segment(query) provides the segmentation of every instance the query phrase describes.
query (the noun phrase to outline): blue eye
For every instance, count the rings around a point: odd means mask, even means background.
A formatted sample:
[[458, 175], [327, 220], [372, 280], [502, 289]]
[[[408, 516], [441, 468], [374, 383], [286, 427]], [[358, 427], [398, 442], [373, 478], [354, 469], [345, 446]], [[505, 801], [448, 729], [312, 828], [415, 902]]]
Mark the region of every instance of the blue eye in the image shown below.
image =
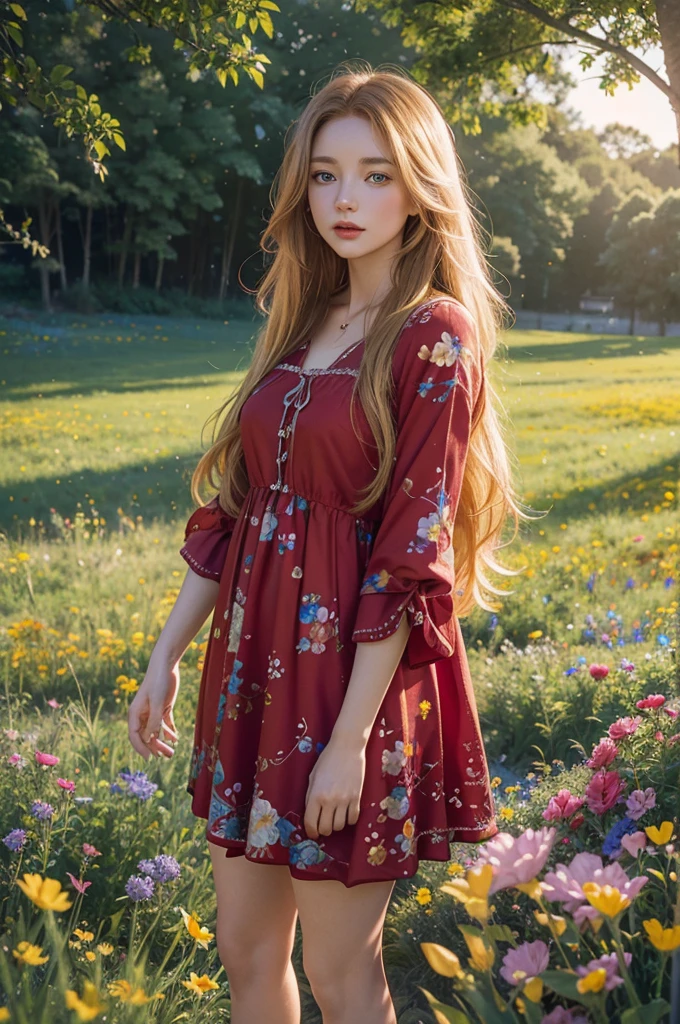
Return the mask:
[[[376, 175], [386, 180], [384, 181], [388, 181], [390, 180], [388, 176], [382, 172], [373, 172], [371, 176], [372, 178]], [[379, 182], [376, 184], [382, 184], [385, 182]]]
[[332, 176], [331, 172], [322, 171], [318, 171], [313, 174], [312, 177], [314, 180], [318, 180], [318, 176], [320, 175], [324, 175], [324, 174]]

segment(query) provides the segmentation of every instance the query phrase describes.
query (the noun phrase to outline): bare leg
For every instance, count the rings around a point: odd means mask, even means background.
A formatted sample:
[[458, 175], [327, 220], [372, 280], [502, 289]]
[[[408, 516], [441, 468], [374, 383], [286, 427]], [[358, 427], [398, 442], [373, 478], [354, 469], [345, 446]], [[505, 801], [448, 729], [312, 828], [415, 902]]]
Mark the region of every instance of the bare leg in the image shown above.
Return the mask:
[[384, 920], [394, 884], [391, 880], [369, 883], [348, 888], [336, 880], [302, 880], [291, 878], [302, 927], [304, 968], [315, 998], [322, 1011], [324, 1024], [397, 1024], [395, 1012], [387, 984], [382, 957], [382, 937]]
[[226, 858], [222, 848], [209, 842], [217, 900], [216, 942], [220, 958], [227, 974], [231, 996], [231, 1024], [252, 1024], [256, 1022], [275, 1021], [279, 1024], [300, 1024], [300, 998], [297, 980], [291, 958], [294, 943], [297, 912], [288, 865], [258, 865], [242, 857]]

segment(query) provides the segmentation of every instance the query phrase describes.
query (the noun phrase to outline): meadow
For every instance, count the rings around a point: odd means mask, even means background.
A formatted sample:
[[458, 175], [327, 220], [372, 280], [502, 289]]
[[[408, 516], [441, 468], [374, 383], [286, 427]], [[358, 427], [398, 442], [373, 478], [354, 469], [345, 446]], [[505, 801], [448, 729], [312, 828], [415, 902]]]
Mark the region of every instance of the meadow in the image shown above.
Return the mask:
[[[485, 867], [472, 848], [454, 848], [450, 865], [423, 865], [418, 876], [397, 883], [386, 927], [385, 961], [401, 1024], [440, 1021], [568, 1021], [665, 1019], [674, 951], [680, 946], [674, 830], [678, 823], [680, 668], [678, 661], [680, 339], [512, 331], [492, 370], [522, 501], [542, 514], [501, 551], [501, 561], [519, 571], [496, 614], [477, 609], [462, 622], [508, 850], [524, 842], [536, 869], [526, 878], [506, 874], [499, 851]], [[158, 1021], [229, 1020], [228, 987], [214, 943], [215, 910], [203, 821], [191, 817], [186, 789], [190, 730], [208, 624], [186, 654], [176, 716], [181, 739], [174, 759], [140, 765], [127, 739], [126, 709], [186, 569], [178, 553], [191, 504], [188, 487], [206, 419], [236, 384], [249, 360], [255, 323], [246, 317], [223, 322], [121, 316], [62, 316], [39, 325], [1, 319], [0, 604], [1, 707], [0, 830], [0, 1021]], [[568, 856], [609, 857], [585, 915], [563, 900], [562, 917], [549, 911], [550, 883], [538, 890], [537, 876]], [[321, 1020], [302, 971], [298, 936], [295, 958], [308, 1024]], [[605, 735], [616, 748], [607, 762], [592, 753]], [[645, 869], [647, 882], [626, 895], [631, 872]], [[597, 955], [615, 957], [620, 975], [597, 962]], [[653, 942], [646, 920], [662, 929]]]

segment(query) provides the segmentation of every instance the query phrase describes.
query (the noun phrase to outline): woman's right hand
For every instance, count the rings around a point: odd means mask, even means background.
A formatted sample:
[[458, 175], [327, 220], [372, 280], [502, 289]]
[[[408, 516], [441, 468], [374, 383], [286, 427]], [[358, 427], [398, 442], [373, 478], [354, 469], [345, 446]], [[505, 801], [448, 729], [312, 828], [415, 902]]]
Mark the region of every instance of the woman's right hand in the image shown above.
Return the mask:
[[129, 738], [133, 748], [147, 760], [151, 755], [173, 757], [174, 749], [160, 737], [164, 731], [173, 742], [177, 742], [178, 738], [173, 716], [173, 709], [179, 688], [179, 660], [173, 664], [164, 663], [161, 657], [154, 658], [155, 650], [151, 657], [144, 680], [129, 707], [128, 716], [128, 728]]

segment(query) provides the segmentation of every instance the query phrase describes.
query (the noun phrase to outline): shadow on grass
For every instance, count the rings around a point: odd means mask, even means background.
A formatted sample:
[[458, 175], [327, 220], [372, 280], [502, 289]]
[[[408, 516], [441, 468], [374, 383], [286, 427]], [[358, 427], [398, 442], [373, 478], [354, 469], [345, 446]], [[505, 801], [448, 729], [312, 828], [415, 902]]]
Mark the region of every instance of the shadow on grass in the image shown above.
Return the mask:
[[565, 342], [563, 333], [556, 334], [554, 342], [548, 332], [543, 332], [534, 345], [518, 337], [513, 342], [512, 331], [506, 338], [510, 360], [521, 362], [571, 362], [593, 359], [627, 358], [641, 356], [668, 355], [680, 352], [680, 337], [617, 336], [613, 335], [596, 336], [585, 339], [578, 337]]

